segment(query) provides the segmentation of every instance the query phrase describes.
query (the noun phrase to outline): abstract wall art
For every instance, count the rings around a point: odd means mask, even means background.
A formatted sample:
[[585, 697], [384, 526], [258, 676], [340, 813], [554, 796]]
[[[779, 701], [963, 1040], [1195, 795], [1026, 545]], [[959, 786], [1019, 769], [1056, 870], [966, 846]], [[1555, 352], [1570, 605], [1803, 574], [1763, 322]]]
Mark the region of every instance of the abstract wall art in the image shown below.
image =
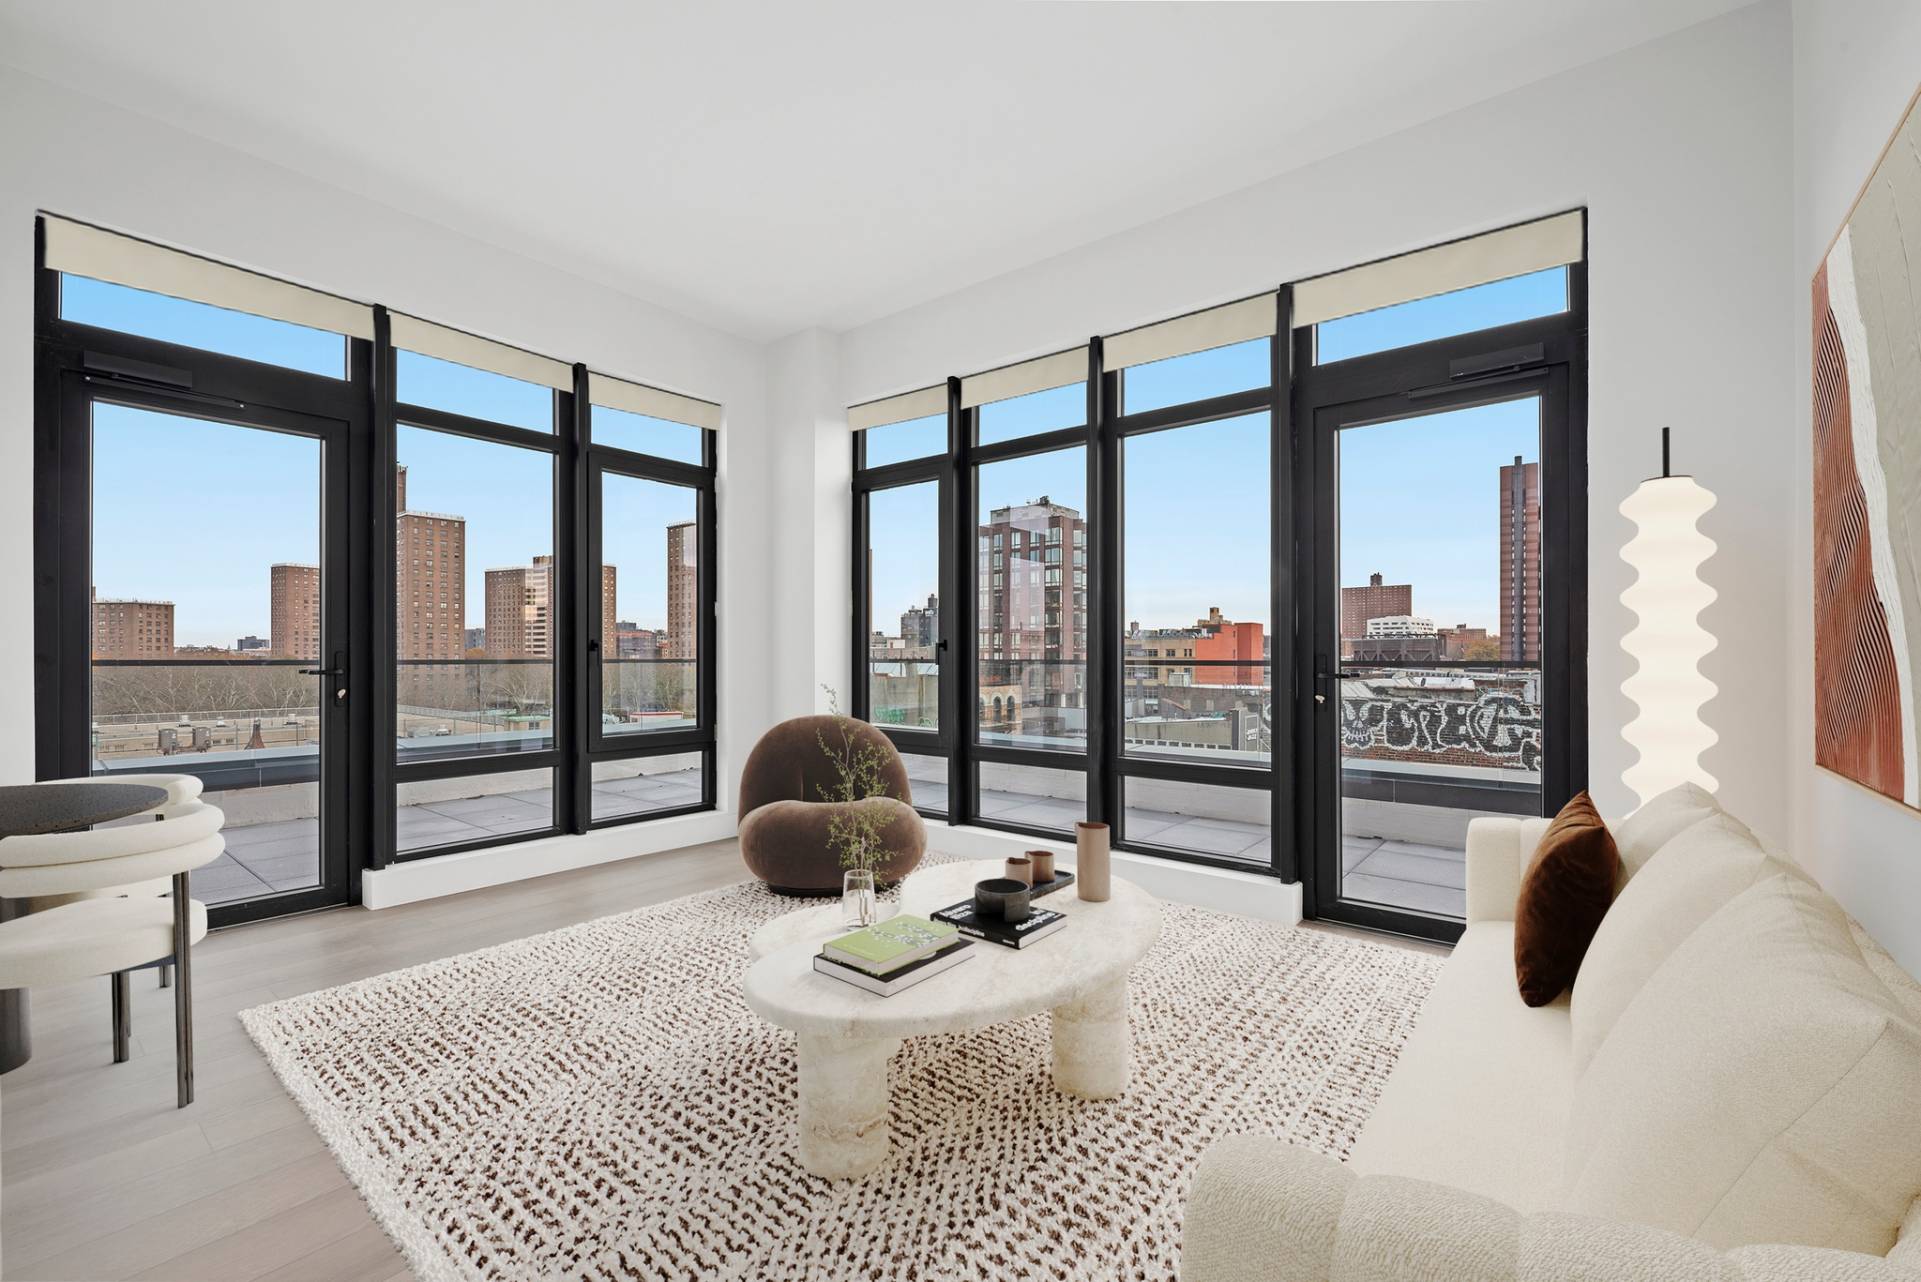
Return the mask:
[[1812, 280], [1813, 514], [1815, 749], [1817, 764], [1911, 807], [1921, 808], [1921, 749], [1917, 748], [1916, 679], [1921, 673], [1921, 115], [1913, 101]]

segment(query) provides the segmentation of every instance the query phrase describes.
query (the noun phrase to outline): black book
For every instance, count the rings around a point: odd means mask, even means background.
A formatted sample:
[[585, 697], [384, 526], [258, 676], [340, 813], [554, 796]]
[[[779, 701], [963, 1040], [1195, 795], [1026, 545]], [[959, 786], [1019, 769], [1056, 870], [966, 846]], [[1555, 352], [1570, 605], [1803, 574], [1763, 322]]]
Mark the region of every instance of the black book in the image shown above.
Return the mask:
[[931, 919], [952, 924], [962, 935], [1014, 948], [1022, 948], [1063, 928], [1067, 921], [1065, 915], [1056, 911], [1034, 907], [1027, 918], [1019, 922], [1009, 923], [998, 917], [984, 917], [977, 913], [974, 901], [970, 899], [930, 913]]
[[963, 938], [954, 940], [934, 953], [879, 976], [839, 962], [823, 953], [814, 956], [813, 967], [815, 971], [885, 997], [916, 985], [968, 959], [971, 941]]

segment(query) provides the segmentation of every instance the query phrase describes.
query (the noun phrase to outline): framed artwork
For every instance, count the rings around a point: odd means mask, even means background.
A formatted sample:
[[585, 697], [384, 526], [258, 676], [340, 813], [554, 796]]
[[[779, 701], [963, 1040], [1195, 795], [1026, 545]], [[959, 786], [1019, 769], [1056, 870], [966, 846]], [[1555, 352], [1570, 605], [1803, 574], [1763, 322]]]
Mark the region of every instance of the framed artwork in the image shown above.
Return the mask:
[[1813, 518], [1815, 749], [1817, 764], [1910, 807], [1921, 808], [1921, 748], [1917, 747], [1916, 680], [1921, 674], [1921, 114], [1913, 99], [1812, 280]]

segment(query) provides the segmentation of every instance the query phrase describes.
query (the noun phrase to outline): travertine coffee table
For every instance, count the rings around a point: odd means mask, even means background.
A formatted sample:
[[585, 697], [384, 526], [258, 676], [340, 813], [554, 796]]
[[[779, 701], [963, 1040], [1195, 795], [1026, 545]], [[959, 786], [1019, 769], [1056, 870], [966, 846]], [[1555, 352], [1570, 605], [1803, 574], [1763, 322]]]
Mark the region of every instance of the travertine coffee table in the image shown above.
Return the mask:
[[[889, 1059], [905, 1037], [955, 1032], [1050, 1011], [1052, 1015], [1052, 1066], [1055, 1088], [1083, 1098], [1106, 1099], [1120, 1095], [1129, 1080], [1128, 973], [1161, 934], [1161, 910], [1157, 901], [1134, 884], [1114, 877], [1109, 902], [1084, 903], [1070, 886], [1036, 902], [1069, 916], [1066, 928], [1021, 950], [977, 941], [971, 959], [906, 991], [884, 998], [812, 971], [812, 959], [824, 941], [840, 931], [837, 904], [788, 914], [758, 931], [743, 985], [746, 1002], [760, 1017], [797, 1033], [799, 1069], [799, 1160], [808, 1171], [830, 1178], [867, 1174], [884, 1160], [889, 1146]], [[901, 889], [901, 911], [921, 915], [970, 897], [974, 883], [1000, 874], [1000, 863], [984, 861], [931, 867], [912, 874]]]

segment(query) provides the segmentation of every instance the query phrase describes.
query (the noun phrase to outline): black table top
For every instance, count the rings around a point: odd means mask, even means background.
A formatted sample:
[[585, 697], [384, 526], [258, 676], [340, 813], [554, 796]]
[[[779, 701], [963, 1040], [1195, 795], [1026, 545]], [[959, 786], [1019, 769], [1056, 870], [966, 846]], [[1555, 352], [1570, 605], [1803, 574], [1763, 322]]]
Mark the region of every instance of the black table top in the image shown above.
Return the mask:
[[27, 785], [0, 786], [0, 837], [34, 835], [74, 830], [152, 809], [166, 802], [167, 790], [149, 785], [100, 783], [51, 782]]

